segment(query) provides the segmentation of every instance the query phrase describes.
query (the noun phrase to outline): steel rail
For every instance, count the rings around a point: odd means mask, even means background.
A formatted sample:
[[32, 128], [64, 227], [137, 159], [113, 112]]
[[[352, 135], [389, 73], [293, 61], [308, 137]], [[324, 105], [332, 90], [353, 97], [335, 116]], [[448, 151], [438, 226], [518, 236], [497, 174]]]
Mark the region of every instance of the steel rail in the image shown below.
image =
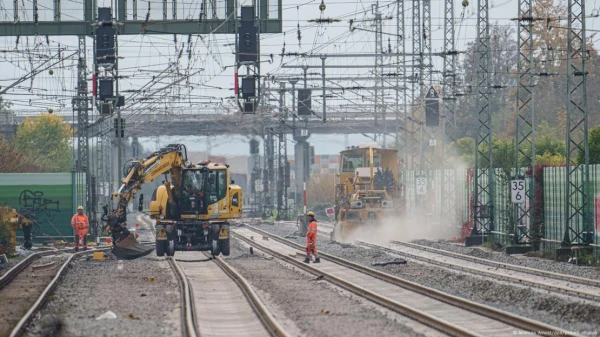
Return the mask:
[[[357, 245], [382, 250], [390, 253], [404, 256], [413, 259], [447, 268], [468, 272], [472, 274], [500, 279], [513, 283], [517, 283], [520, 285], [528, 285], [563, 294], [567, 294], [583, 298], [590, 299], [600, 300], [600, 293], [598, 294], [589, 293], [571, 289], [561, 286], [556, 286], [537, 282], [520, 278], [516, 276], [507, 275], [489, 270], [483, 270], [467, 266], [463, 266], [447, 261], [440, 261], [433, 258], [423, 256], [398, 250], [391, 247], [387, 247], [377, 244], [361, 241], [357, 241]], [[416, 248], [409, 247], [413, 249], [418, 249]]]
[[70, 248], [69, 249], [55, 250], [50, 250], [41, 252], [37, 252], [30, 255], [25, 259], [21, 261], [16, 265], [9, 269], [0, 279], [0, 290], [9, 284], [14, 278], [28, 267], [36, 260], [43, 256], [51, 255], [55, 255], [58, 253], [62, 253], [71, 251], [74, 249]]
[[[485, 305], [471, 301], [411, 282], [392, 275], [369, 268], [335, 256], [326, 253], [320, 252], [320, 256], [330, 261], [345, 267], [368, 275], [403, 288], [429, 297], [462, 309], [499, 321], [517, 328], [535, 333], [542, 331], [550, 331], [554, 334], [565, 336], [578, 336], [571, 332], [555, 327], [549, 325], [545, 323], [522, 317]], [[262, 235], [269, 237], [276, 241], [285, 245], [290, 246], [302, 251], [306, 248], [300, 245], [252, 226], [246, 225], [244, 227]], [[283, 256], [286, 260], [315, 275], [322, 275], [325, 273], [309, 267], [305, 264], [292, 258], [278, 253], [271, 250], [276, 256]], [[253, 245], [263, 246], [254, 241], [244, 238], [245, 241]], [[333, 276], [325, 276], [326, 279], [334, 280]], [[361, 292], [356, 293], [362, 295], [367, 293]], [[440, 330], [448, 333], [448, 330]], [[385, 298], [384, 301], [391, 301]]]
[[257, 315], [261, 320], [266, 329], [270, 332], [272, 336], [285, 337], [291, 336], [284, 329], [277, 321], [275, 318], [267, 308], [254, 290], [244, 277], [240, 274], [224, 260], [218, 256], [213, 259], [217, 264], [238, 286], [240, 288]]
[[[372, 248], [383, 250], [393, 254], [402, 255], [417, 260], [447, 268], [459, 270], [483, 276], [498, 278], [506, 281], [523, 285], [524, 284], [562, 294], [567, 294], [587, 299], [600, 300], [600, 289], [598, 294], [589, 293], [567, 288], [562, 286], [554, 285], [523, 279], [516, 276], [502, 274], [494, 271], [478, 269], [473, 267], [462, 266], [448, 261], [439, 261], [435, 259], [411, 253], [404, 252], [393, 248], [362, 241], [357, 241], [359, 245]], [[537, 275], [548, 277], [548, 276], [541, 274]], [[419, 249], [417, 248], [409, 247], [413, 249]], [[449, 257], [451, 255], [445, 255]], [[393, 244], [398, 244], [394, 242]], [[499, 268], [503, 267], [497, 266]]]
[[75, 253], [69, 257], [61, 267], [55, 276], [35, 302], [13, 329], [9, 337], [15, 337], [23, 335], [27, 326], [36, 314], [41, 310], [60, 282], [65, 276], [70, 265], [77, 257], [99, 251], [109, 250], [110, 246], [106, 248], [96, 249]]
[[167, 260], [176, 275], [177, 278], [180, 285], [181, 295], [181, 301], [184, 314], [182, 316], [182, 323], [183, 335], [187, 337], [199, 337], [195, 316], [194, 307], [194, 302], [191, 288], [188, 280], [183, 271], [172, 257], [168, 257]]
[[501, 268], [551, 278], [562, 280], [585, 285], [589, 285], [597, 287], [600, 287], [600, 280], [588, 279], [581, 277], [547, 271], [508, 263], [504, 263], [472, 256], [435, 248], [417, 244], [397, 241], [390, 241], [390, 243], [422, 250], [447, 256], [454, 257], [469, 261], [485, 264], [489, 266]]
[[[290, 336], [278, 322], [264, 304], [258, 295], [252, 288], [248, 281], [224, 260], [220, 257], [215, 257], [214, 261], [238, 286], [254, 310], [257, 315], [261, 320], [266, 329], [270, 332], [272, 336], [285, 337]], [[186, 289], [191, 289], [184, 273], [174, 259], [169, 258], [169, 262], [173, 268], [176, 268], [176, 272], [180, 281]], [[147, 224], [154, 233], [154, 228], [147, 216], [138, 216], [138, 220], [139, 220]], [[193, 305], [193, 297], [191, 297], [191, 290], [185, 290], [185, 292], [188, 296], [191, 304]], [[195, 317], [192, 306], [191, 318]], [[184, 308], [190, 304], [184, 303]], [[208, 254], [204, 253], [208, 258]]]
[[[317, 270], [302, 262], [268, 248], [252, 240], [237, 234], [233, 234], [233, 237], [245, 242], [265, 252], [297, 267], [309, 273], [320, 277], [338, 286], [394, 311], [404, 315], [419, 322], [455, 337], [479, 337], [480, 335], [465, 330], [449, 322], [430, 315], [423, 311], [411, 307], [390, 299], [378, 295], [369, 290], [337, 277], [321, 271]], [[322, 257], [326, 257], [323, 253], [319, 253]]]

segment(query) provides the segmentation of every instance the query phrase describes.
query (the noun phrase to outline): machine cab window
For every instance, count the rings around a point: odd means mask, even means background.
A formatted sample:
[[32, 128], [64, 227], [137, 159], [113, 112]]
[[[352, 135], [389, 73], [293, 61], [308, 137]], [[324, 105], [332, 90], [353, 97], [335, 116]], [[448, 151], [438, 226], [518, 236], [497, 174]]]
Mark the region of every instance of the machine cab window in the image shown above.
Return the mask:
[[208, 198], [209, 205], [215, 203], [224, 198], [225, 198], [227, 191], [227, 170], [223, 169], [209, 171], [208, 176], [206, 187]]
[[182, 197], [182, 211], [202, 211], [204, 207], [204, 190], [203, 192], [204, 174], [199, 170], [184, 170], [182, 174], [182, 191], [181, 189]]
[[343, 173], [350, 172], [354, 172], [355, 169], [361, 167], [365, 167], [364, 158], [364, 154], [348, 153], [344, 154], [343, 153], [342, 162], [342, 171]]

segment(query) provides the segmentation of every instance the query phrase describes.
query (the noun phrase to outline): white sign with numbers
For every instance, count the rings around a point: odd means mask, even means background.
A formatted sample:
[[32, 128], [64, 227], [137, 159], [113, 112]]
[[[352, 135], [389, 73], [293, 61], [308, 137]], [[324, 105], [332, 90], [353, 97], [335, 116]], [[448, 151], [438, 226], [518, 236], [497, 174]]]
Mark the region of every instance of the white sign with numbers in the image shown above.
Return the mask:
[[525, 191], [525, 180], [511, 180], [510, 184], [511, 188], [511, 199], [512, 203], [524, 203], [526, 198]]
[[417, 177], [416, 180], [416, 194], [418, 195], [422, 195], [426, 194], [427, 190], [427, 178], [425, 177]]
[[263, 181], [261, 180], [255, 180], [255, 191], [258, 192], [263, 192]]

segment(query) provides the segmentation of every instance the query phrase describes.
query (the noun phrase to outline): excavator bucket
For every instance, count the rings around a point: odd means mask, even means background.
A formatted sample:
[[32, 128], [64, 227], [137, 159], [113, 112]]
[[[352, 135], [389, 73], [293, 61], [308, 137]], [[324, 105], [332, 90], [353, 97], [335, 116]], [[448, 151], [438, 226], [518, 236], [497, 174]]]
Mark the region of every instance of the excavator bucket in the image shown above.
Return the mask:
[[137, 242], [135, 237], [131, 232], [128, 235], [116, 241], [113, 246], [112, 253], [119, 259], [126, 260], [130, 260], [142, 257], [147, 255], [154, 251], [154, 247], [149, 247], [141, 244]]

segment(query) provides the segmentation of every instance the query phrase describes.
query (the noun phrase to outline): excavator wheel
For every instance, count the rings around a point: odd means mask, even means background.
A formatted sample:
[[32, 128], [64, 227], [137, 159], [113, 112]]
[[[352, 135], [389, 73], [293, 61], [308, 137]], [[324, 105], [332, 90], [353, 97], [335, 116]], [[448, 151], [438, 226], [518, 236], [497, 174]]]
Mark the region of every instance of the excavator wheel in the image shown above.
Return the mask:
[[167, 244], [168, 243], [164, 240], [156, 240], [156, 254], [159, 258], [160, 257], [164, 256]]
[[219, 240], [213, 240], [212, 244], [212, 248], [211, 252], [212, 256], [218, 256], [220, 253], [220, 248]]
[[165, 242], [166, 250], [166, 255], [171, 257], [175, 255], [175, 244], [174, 240], [169, 240]]
[[224, 256], [229, 256], [230, 254], [230, 239], [221, 239], [223, 240], [219, 240], [220, 251], [223, 255]]

